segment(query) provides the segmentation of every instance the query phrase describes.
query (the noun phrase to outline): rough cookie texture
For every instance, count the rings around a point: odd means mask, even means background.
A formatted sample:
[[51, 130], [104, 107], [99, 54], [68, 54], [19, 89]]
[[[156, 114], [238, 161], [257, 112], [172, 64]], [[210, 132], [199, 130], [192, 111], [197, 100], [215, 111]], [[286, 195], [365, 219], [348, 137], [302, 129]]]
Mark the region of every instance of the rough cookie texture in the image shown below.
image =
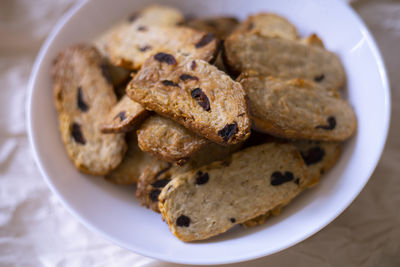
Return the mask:
[[127, 96], [125, 95], [112, 109], [105, 121], [100, 128], [103, 133], [118, 133], [127, 132], [138, 126], [149, 114], [140, 104], [132, 100]]
[[200, 18], [189, 20], [185, 25], [189, 27], [200, 31], [209, 32], [213, 33], [218, 39], [223, 40], [232, 32], [239, 23], [237, 19], [233, 17], [216, 17], [212, 18]]
[[107, 31], [95, 40], [95, 45], [103, 55], [107, 56], [108, 54], [106, 50], [106, 47], [110, 40], [113, 34], [119, 32], [125, 26], [130, 24], [141, 25], [170, 26], [176, 26], [184, 21], [184, 16], [180, 10], [168, 6], [158, 5], [150, 5], [145, 8], [137, 12], [132, 13], [127, 19], [122, 22], [118, 23], [112, 27]]
[[[308, 173], [309, 177], [307, 187], [311, 187], [316, 185], [319, 181], [321, 175], [322, 175], [336, 164], [341, 152], [341, 144], [336, 142], [326, 142], [304, 141], [298, 141], [293, 143], [297, 148], [307, 166]], [[271, 215], [276, 216], [280, 214], [282, 208], [288, 204], [287, 202], [276, 207], [268, 212], [248, 221], [244, 222], [242, 225], [247, 228], [256, 226], [264, 224]]]
[[118, 30], [114, 31], [110, 36], [109, 41], [106, 45], [106, 49], [111, 61], [116, 65], [136, 70], [139, 69], [147, 58], [161, 51], [172, 53], [172, 54], [181, 53], [193, 56], [195, 58], [202, 59], [206, 61], [210, 61], [214, 59], [218, 51], [219, 46], [219, 42], [212, 33], [201, 32], [187, 27], [172, 27], [149, 25], [142, 25], [136, 22], [132, 24], [123, 24], [119, 26]]
[[191, 241], [205, 239], [227, 231], [236, 224], [241, 223], [265, 213], [273, 208], [294, 198], [307, 184], [308, 177], [305, 165], [296, 148], [290, 144], [269, 143], [264, 145], [252, 147], [233, 154], [230, 163], [218, 162], [178, 175], [163, 189], [159, 197], [159, 207], [164, 219], [168, 224], [172, 233], [184, 241]]
[[284, 79], [301, 78], [317, 82], [326, 88], [335, 89], [339, 89], [345, 84], [345, 75], [344, 70], [339, 58], [334, 54], [318, 46], [312, 45], [306, 45], [300, 42], [296, 42], [281, 38], [275, 38], [262, 36], [255, 34], [232, 34], [224, 41], [224, 61], [231, 71], [238, 73], [248, 70], [256, 71], [263, 75], [270, 75]]
[[153, 159], [150, 154], [144, 152], [140, 150], [138, 146], [137, 137], [135, 130], [126, 134], [126, 140], [128, 147], [126, 154], [121, 163], [118, 167], [105, 176], [105, 179], [115, 184], [125, 184], [123, 185], [131, 184], [135, 184], [144, 170]]
[[161, 191], [171, 180], [175, 176], [179, 173], [181, 173], [209, 164], [214, 161], [227, 159], [226, 164], [229, 164], [228, 156], [232, 153], [240, 149], [241, 145], [227, 146], [223, 146], [212, 143], [209, 143], [194, 154], [187, 163], [181, 166], [174, 165], [158, 159], [154, 159], [145, 169], [139, 179], [136, 195], [140, 202], [145, 206], [152, 209], [157, 212], [159, 212], [158, 203], [158, 197]]
[[250, 135], [250, 121], [247, 111], [247, 105], [244, 92], [240, 84], [234, 81], [227, 75], [205, 61], [179, 55], [174, 55], [160, 52], [149, 58], [127, 87], [127, 94], [146, 108], [173, 119], [187, 128], [217, 143], [224, 144], [234, 144], [244, 140]]
[[335, 91], [331, 91], [321, 88], [318, 84], [300, 79], [288, 80], [281, 80], [276, 78], [270, 77], [259, 76], [253, 73], [243, 73], [238, 79], [241, 83], [247, 94], [253, 121], [253, 127], [260, 131], [280, 137], [292, 139], [304, 139], [330, 141], [343, 141], [350, 137], [355, 131], [357, 123], [354, 112], [347, 101], [341, 99]]
[[208, 140], [191, 132], [179, 124], [167, 118], [162, 117], [158, 115], [154, 115], [147, 119], [141, 126], [137, 132], [139, 146], [143, 151], [151, 153], [154, 156], [169, 162], [175, 162], [180, 165], [186, 162], [190, 157], [194, 153], [200, 149], [209, 142]]
[[290, 40], [296, 40], [298, 35], [297, 36], [297, 31], [295, 26], [291, 24], [288, 20], [278, 15], [270, 13], [260, 13], [255, 15], [250, 16], [244, 21], [236, 28], [235, 33], [240, 33], [257, 34], [262, 36], [283, 38]]
[[59, 116], [59, 125], [62, 138], [69, 156], [77, 168], [81, 171], [89, 174], [98, 175], [102, 175], [106, 174], [119, 165], [126, 151], [126, 145], [123, 134], [117, 134], [103, 135], [99, 129], [100, 123], [117, 101], [108, 75], [104, 67], [104, 62], [99, 53], [94, 47], [87, 45], [74, 45], [61, 52], [57, 57], [54, 63], [52, 70], [55, 103]]

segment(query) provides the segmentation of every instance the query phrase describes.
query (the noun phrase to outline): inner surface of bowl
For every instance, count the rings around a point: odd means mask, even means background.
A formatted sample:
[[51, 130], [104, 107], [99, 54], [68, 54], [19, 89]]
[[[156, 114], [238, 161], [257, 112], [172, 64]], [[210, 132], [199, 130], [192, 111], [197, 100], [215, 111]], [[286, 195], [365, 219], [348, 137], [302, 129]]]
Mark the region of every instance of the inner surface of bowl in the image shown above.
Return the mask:
[[[379, 53], [367, 29], [351, 9], [340, 1], [265, 1], [217, 0], [188, 1], [170, 0], [160, 1], [138, 0], [121, 0], [117, 1], [97, 0], [85, 2], [76, 7], [58, 24], [41, 51], [32, 73], [28, 103], [28, 125], [30, 138], [39, 167], [48, 184], [64, 203], [85, 225], [121, 246], [144, 255], [172, 262], [199, 264], [224, 263], [247, 260], [276, 252], [303, 240], [325, 226], [344, 210], [358, 194], [368, 180], [380, 156], [386, 137], [390, 111], [389, 92], [385, 70]], [[162, 222], [160, 215], [142, 207], [136, 199], [133, 187], [121, 187], [110, 184], [103, 179], [82, 174], [76, 170], [66, 155], [58, 130], [57, 114], [53, 103], [50, 70], [52, 62], [57, 53], [71, 44], [89, 42], [116, 22], [126, 17], [132, 12], [154, 2], [178, 7], [186, 14], [201, 17], [223, 15], [233, 15], [243, 20], [249, 14], [260, 12], [273, 12], [284, 16], [296, 26], [301, 36], [316, 33], [321, 37], [327, 48], [340, 56], [347, 74], [347, 96], [357, 115], [358, 121], [357, 134], [346, 143], [343, 153], [337, 165], [325, 175], [319, 185], [300, 196], [284, 210], [280, 216], [271, 219], [264, 225], [248, 229], [237, 227], [222, 235], [202, 242], [183, 243], [171, 234], [166, 223]]]

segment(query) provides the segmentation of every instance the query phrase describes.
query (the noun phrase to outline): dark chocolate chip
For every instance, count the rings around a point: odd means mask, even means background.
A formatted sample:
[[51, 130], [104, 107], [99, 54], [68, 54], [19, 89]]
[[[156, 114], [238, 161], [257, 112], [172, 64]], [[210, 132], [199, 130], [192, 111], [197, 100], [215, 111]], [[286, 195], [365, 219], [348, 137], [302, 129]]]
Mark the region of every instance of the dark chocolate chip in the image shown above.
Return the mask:
[[310, 148], [308, 151], [304, 152], [301, 152], [301, 155], [304, 160], [304, 161], [306, 164], [307, 165], [311, 165], [317, 163], [321, 161], [325, 155], [325, 151], [320, 147], [318, 146]]
[[103, 76], [110, 85], [112, 82], [108, 67], [107, 66], [105, 63], [101, 63], [103, 64], [100, 64], [100, 66], [102, 73]]
[[147, 27], [146, 27], [142, 25], [138, 27], [137, 30], [140, 31], [147, 31]]
[[271, 179], [271, 185], [276, 186], [278, 186], [282, 184], [293, 180], [294, 177], [292, 172], [286, 171], [283, 175], [281, 172], [277, 171], [273, 173], [272, 172]]
[[225, 142], [226, 142], [236, 133], [237, 129], [237, 124], [235, 121], [233, 124], [229, 124], [227, 125], [222, 129], [218, 131], [218, 135], [222, 137], [224, 141]]
[[149, 45], [144, 45], [146, 46], [139, 47], [138, 50], [142, 52], [144, 52], [153, 48]]
[[161, 192], [159, 189], [155, 189], [151, 191], [149, 195], [152, 202], [157, 202], [158, 200], [158, 198]]
[[196, 80], [196, 81], [200, 80], [196, 77], [188, 74], [183, 74], [178, 77], [183, 81], [192, 80]]
[[71, 135], [75, 141], [76, 142], [84, 145], [85, 143], [86, 145], [86, 140], [83, 135], [80, 124], [74, 122], [72, 125], [71, 130]]
[[207, 96], [202, 90], [201, 88], [196, 88], [191, 91], [191, 95], [197, 102], [205, 111], [210, 111], [210, 104], [209, 100]]
[[165, 53], [159, 52], [161, 53], [157, 53], [154, 57], [156, 60], [162, 63], [166, 63], [170, 65], [173, 65], [177, 63], [173, 55]]
[[153, 183], [152, 186], [156, 188], [162, 188], [166, 186], [170, 181], [170, 179], [169, 178], [165, 178], [165, 179], [158, 180]]
[[82, 88], [80, 87], [78, 87], [77, 96], [77, 105], [80, 110], [84, 112], [88, 111], [89, 107], [88, 106], [84, 100], [83, 97]]
[[300, 181], [299, 177], [298, 179], [297, 177], [294, 182], [298, 185], [299, 185]]
[[206, 46], [208, 44], [215, 38], [213, 33], [208, 33], [204, 35], [195, 45], [196, 48], [200, 48]]
[[314, 81], [319, 82], [320, 82], [325, 78], [324, 74], [322, 74], [320, 75], [315, 77], [314, 80]]
[[197, 65], [194, 59], [191, 64], [191, 70], [195, 70]]
[[336, 126], [336, 122], [335, 117], [331, 116], [330, 115], [327, 119], [328, 125], [319, 125], [315, 127], [316, 129], [333, 130]]
[[178, 217], [176, 221], [176, 225], [180, 227], [189, 227], [190, 223], [190, 218], [184, 215], [182, 215]]
[[126, 112], [124, 111], [122, 111], [118, 113], [114, 118], [115, 119], [119, 118], [121, 122], [125, 120], [126, 118]]
[[230, 221], [233, 223], [237, 222], [236, 221], [236, 219], [234, 218], [230, 218]]
[[163, 85], [167, 86], [171, 86], [178, 87], [180, 88], [179, 84], [173, 82], [173, 81], [168, 80], [164, 80], [162, 81], [161, 81]]
[[202, 171], [198, 171], [200, 172], [197, 172], [196, 183], [198, 185], [202, 185], [208, 182], [209, 178], [209, 174], [207, 173], [203, 173]]

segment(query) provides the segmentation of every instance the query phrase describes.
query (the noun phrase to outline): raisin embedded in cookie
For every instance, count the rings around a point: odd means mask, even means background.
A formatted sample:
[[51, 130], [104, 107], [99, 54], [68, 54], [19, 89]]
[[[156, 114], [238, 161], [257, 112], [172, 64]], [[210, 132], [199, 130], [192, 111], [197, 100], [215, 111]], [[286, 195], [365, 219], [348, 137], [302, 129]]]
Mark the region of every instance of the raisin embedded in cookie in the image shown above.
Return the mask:
[[141, 69], [127, 87], [127, 94], [134, 100], [138, 102], [148, 109], [170, 118], [196, 133], [214, 142], [222, 144], [235, 144], [244, 140], [250, 135], [250, 121], [247, 111], [247, 105], [244, 92], [240, 84], [234, 81], [227, 75], [219, 70], [214, 66], [204, 61], [185, 56], [159, 52], [148, 59]]
[[140, 104], [132, 100], [127, 96], [125, 95], [112, 109], [109, 114], [105, 121], [100, 128], [103, 133], [120, 133], [127, 132], [138, 126], [149, 114]]
[[145, 26], [135, 24], [125, 24], [112, 34], [106, 46], [106, 49], [111, 61], [113, 64], [135, 70], [139, 69], [147, 58], [159, 52], [164, 51], [175, 54], [179, 52], [184, 54], [193, 56], [195, 58], [202, 59], [206, 61], [210, 61], [214, 59], [218, 51], [219, 46], [219, 42], [212, 33], [201, 32], [187, 27], [170, 27], [149, 25]]
[[263, 145], [248, 148], [232, 155], [229, 164], [223, 162], [217, 162], [174, 176], [169, 184], [161, 190], [159, 207], [163, 217], [167, 222], [172, 233], [184, 241], [202, 240], [224, 232], [237, 224], [242, 223], [267, 212], [282, 203], [286, 203], [299, 194], [308, 183], [308, 178], [306, 167], [297, 150], [293, 145], [289, 144], [268, 143]]
[[[321, 142], [302, 140], [304, 141], [298, 141], [293, 143], [297, 148], [301, 155], [307, 167], [309, 177], [307, 187], [304, 187], [304, 189], [314, 186], [319, 183], [320, 176], [327, 172], [331, 168], [335, 165], [340, 155], [341, 151], [341, 143], [333, 142]], [[282, 208], [289, 203], [284, 203], [263, 214], [241, 224], [246, 228], [261, 225], [265, 223], [271, 215], [276, 216], [280, 214]]]
[[137, 137], [136, 133], [133, 131], [126, 134], [126, 139], [128, 146], [126, 154], [121, 163], [118, 167], [106, 175], [105, 178], [106, 180], [115, 184], [127, 185], [128, 184], [136, 184], [140, 176], [148, 165], [153, 159], [150, 154], [144, 152], [140, 150], [138, 146]]
[[[233, 153], [241, 148], [241, 145], [227, 146], [223, 146], [213, 143], [208, 143], [201, 149], [192, 155], [188, 162], [181, 166], [174, 165], [162, 160], [156, 159], [149, 163], [139, 178], [136, 196], [143, 205], [157, 212], [160, 212], [158, 206], [158, 197], [161, 191], [172, 179], [176, 175], [211, 163], [218, 160], [222, 160], [226, 166], [230, 164], [229, 156]], [[198, 182], [200, 183], [204, 183], [207, 177], [201, 177]]]
[[154, 156], [169, 162], [175, 162], [180, 165], [186, 162], [190, 157], [194, 153], [200, 149], [209, 142], [208, 140], [195, 134], [179, 124], [171, 120], [158, 115], [154, 115], [146, 120], [137, 131], [138, 137], [138, 142], [140, 147], [143, 151], [148, 152]]
[[352, 136], [356, 129], [357, 121], [354, 112], [348, 102], [340, 98], [336, 91], [330, 91], [320, 87], [318, 84], [300, 79], [288, 80], [283, 80], [271, 77], [259, 76], [253, 73], [243, 73], [238, 79], [247, 93], [254, 128], [258, 130], [275, 136], [292, 139], [303, 139], [327, 141], [342, 141], [347, 139]]
[[165, 27], [170, 26], [175, 26], [182, 23], [184, 20], [184, 16], [180, 10], [168, 6], [158, 5], [150, 5], [145, 8], [131, 14], [122, 22], [116, 24], [95, 40], [94, 44], [105, 57], [109, 57], [108, 53], [106, 48], [113, 37], [113, 35], [117, 34], [121, 31], [127, 26], [132, 25], [139, 27], [143, 30], [143, 27], [150, 25], [155, 26], [161, 26]]
[[281, 38], [266, 37], [255, 34], [232, 34], [224, 41], [224, 61], [231, 71], [238, 73], [250, 70], [256, 71], [261, 75], [269, 75], [285, 79], [299, 78], [311, 80], [316, 82], [325, 88], [334, 89], [338, 89], [342, 88], [345, 82], [345, 73], [339, 58], [333, 53], [328, 51], [321, 47], [313, 45], [306, 45], [298, 41], [294, 41]]
[[61, 135], [68, 154], [75, 165], [80, 171], [90, 174], [97, 175], [103, 175], [108, 173], [119, 165], [126, 151], [126, 145], [123, 134], [117, 134], [103, 135], [99, 129], [100, 124], [110, 111], [117, 101], [107, 72], [103, 68], [104, 62], [99, 53], [94, 47], [87, 45], [76, 45], [68, 48], [58, 55], [53, 66], [52, 71], [55, 103], [59, 117], [59, 123]]
[[297, 32], [296, 27], [292, 24], [286, 19], [278, 15], [270, 13], [258, 13], [258, 14], [250, 16], [237, 27], [234, 33], [238, 33], [257, 34], [262, 36], [273, 37], [281, 38], [291, 40], [297, 40]]
[[302, 141], [293, 142], [299, 151], [304, 161], [308, 168], [308, 172], [310, 176], [311, 186], [315, 185], [318, 181], [321, 175], [325, 173], [335, 165], [338, 160], [342, 150], [342, 144], [337, 142], [323, 142], [302, 140]]

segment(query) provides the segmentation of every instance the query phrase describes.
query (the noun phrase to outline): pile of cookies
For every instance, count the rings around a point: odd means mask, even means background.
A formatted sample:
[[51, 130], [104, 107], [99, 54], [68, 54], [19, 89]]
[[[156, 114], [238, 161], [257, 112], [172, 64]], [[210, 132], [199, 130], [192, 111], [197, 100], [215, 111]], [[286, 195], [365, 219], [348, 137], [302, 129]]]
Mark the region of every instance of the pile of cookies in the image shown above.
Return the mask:
[[354, 134], [357, 122], [354, 112], [347, 101], [340, 97], [345, 83], [345, 73], [338, 56], [325, 49], [323, 43], [316, 34], [300, 39], [295, 28], [287, 19], [274, 14], [262, 13], [248, 17], [243, 23], [231, 17], [185, 19], [178, 9], [162, 6], [149, 6], [113, 27], [92, 44], [81, 44], [68, 47], [56, 57], [52, 70], [55, 103], [59, 116], [60, 132], [68, 154], [76, 167], [84, 173], [103, 176], [114, 184], [137, 184], [136, 198], [145, 206], [161, 213], [173, 234], [183, 241], [202, 240], [222, 233], [238, 224], [248, 227], [262, 224], [269, 216], [279, 214], [281, 208], [307, 188], [318, 183], [320, 176], [335, 164], [341, 152], [341, 143]]

